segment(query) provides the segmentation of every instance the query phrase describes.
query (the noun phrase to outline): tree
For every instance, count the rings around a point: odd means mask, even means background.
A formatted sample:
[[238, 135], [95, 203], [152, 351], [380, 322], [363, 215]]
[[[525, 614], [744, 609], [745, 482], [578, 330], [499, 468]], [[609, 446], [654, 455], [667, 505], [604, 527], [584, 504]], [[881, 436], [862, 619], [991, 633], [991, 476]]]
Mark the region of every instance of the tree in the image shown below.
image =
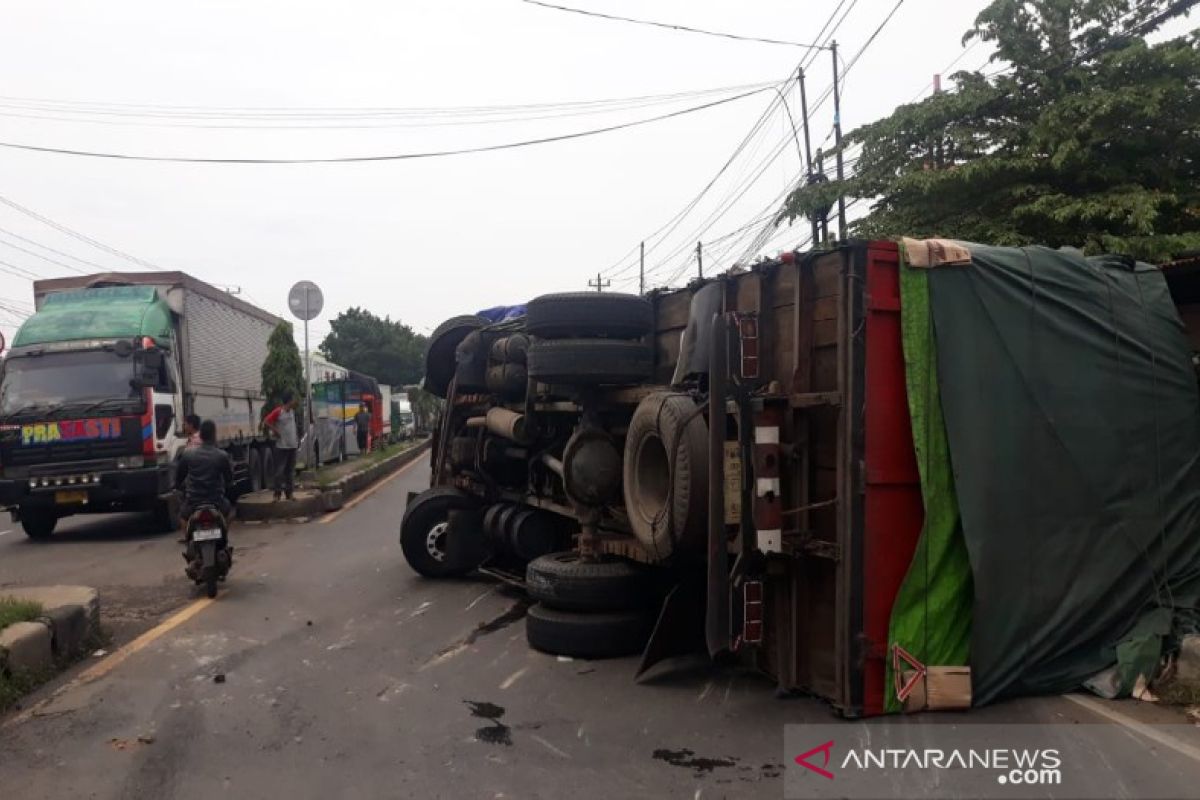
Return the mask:
[[409, 399], [417, 429], [421, 431], [431, 430], [443, 405], [443, 401], [416, 385], [409, 385], [404, 387], [404, 391]]
[[337, 364], [373, 377], [383, 384], [395, 386], [416, 383], [423, 375], [423, 354], [425, 346], [425, 337], [418, 335], [408, 326], [387, 317], [381, 319], [365, 309], [354, 307], [341, 313], [331, 323], [331, 331], [320, 344], [320, 351]]
[[1195, 0], [996, 0], [979, 15], [963, 42], [976, 38], [995, 45], [994, 59], [1008, 66], [989, 74], [962, 71], [953, 76], [957, 88], [896, 109], [890, 116], [849, 133], [843, 147], [862, 145], [854, 175], [841, 182], [801, 188], [789, 197], [782, 216], [793, 219], [835, 200], [839, 193], [871, 201], [871, 212], [854, 224], [853, 234], [869, 238], [941, 236], [998, 245], [1077, 246], [1089, 252], [1120, 252], [1155, 262], [1200, 247], [1200, 35], [1196, 32], [1151, 46], [1144, 37], [1197, 4]]
[[267, 409], [281, 402], [284, 391], [291, 391], [296, 397], [302, 397], [306, 394], [302, 360], [293, 336], [292, 324], [282, 321], [274, 330], [268, 340], [268, 354], [261, 369], [263, 395], [267, 400]]

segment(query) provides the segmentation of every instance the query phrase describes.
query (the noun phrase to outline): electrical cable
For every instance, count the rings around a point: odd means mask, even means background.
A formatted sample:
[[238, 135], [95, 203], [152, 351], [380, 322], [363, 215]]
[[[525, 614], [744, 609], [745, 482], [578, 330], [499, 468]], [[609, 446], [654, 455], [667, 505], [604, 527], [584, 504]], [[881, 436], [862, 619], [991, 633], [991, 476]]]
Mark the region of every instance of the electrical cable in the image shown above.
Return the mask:
[[521, 0], [526, 3], [549, 9], [609, 20], [656, 27], [681, 32], [691, 33], [742, 41], [811, 49], [823, 49], [819, 45], [802, 43], [791, 41], [739, 35], [702, 29], [686, 26], [631, 18], [543, 2], [539, 0]]
[[162, 271], [162, 267], [131, 255], [83, 234], [19, 204], [7, 197], [0, 195], [0, 203], [28, 216], [52, 228], [110, 254], [155, 271]]
[[0, 147], [40, 153], [143, 162], [242, 165], [348, 163], [358, 163], [426, 159], [508, 150], [578, 139], [668, 120], [741, 100], [767, 90], [763, 88], [652, 117], [580, 131], [526, 140], [489, 145], [434, 151], [379, 155], [315, 158], [272, 159], [266, 158], [171, 157], [126, 153], [119, 153], [41, 146], [0, 141]]

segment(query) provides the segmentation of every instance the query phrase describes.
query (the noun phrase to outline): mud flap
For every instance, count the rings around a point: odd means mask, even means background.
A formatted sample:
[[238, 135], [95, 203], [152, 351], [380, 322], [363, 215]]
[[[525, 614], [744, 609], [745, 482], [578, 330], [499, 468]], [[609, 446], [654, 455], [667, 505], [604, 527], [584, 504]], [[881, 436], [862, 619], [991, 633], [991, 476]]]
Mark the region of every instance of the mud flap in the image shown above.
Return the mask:
[[217, 543], [213, 541], [209, 541], [200, 543], [201, 567], [206, 571], [210, 569], [216, 569], [216, 549]]
[[699, 654], [708, 655], [703, 615], [695, 613], [704, 606], [705, 586], [703, 580], [684, 580], [672, 589], [665, 600], [653, 631], [644, 651], [635, 679], [641, 681], [653, 667], [667, 660], [681, 656]]
[[469, 569], [473, 569], [485, 562], [491, 553], [482, 533], [482, 514], [478, 510], [470, 509], [449, 511], [445, 542], [445, 557], [449, 563]]

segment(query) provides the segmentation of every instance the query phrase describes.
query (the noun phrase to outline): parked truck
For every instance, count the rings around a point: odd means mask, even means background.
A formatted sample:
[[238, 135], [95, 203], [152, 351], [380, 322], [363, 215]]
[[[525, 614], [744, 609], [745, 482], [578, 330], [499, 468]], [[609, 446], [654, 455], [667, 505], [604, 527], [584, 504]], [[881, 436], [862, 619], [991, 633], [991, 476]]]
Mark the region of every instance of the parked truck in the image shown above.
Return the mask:
[[830, 251], [794, 253], [648, 297], [587, 293], [542, 296], [517, 319], [452, 318], [431, 335], [424, 387], [447, 400], [433, 446], [431, 488], [410, 498], [399, 532], [404, 555], [417, 572], [434, 579], [477, 569], [524, 588], [535, 602], [525, 621], [534, 648], [577, 658], [642, 654], [639, 675], [684, 652], [738, 659], [770, 675], [782, 690], [816, 693], [847, 716], [985, 703], [1010, 695], [1071, 690], [1092, 679], [1116, 694], [1142, 670], [1153, 671], [1172, 626], [1200, 599], [1200, 416], [1192, 352], [1200, 347], [1200, 329], [1179, 322], [1195, 318], [1200, 274], [1180, 274], [1169, 287], [1158, 269], [1120, 257], [1089, 258], [1072, 251], [879, 241], [846, 243]]
[[19, 329], [0, 370], [0, 507], [7, 507], [31, 539], [50, 537], [59, 519], [68, 515], [126, 510], [153, 510], [165, 530], [175, 526], [173, 483], [174, 464], [186, 442], [181, 429], [185, 413], [215, 421], [219, 445], [231, 455], [241, 489], [261, 489], [270, 473], [270, 448], [262, 433], [261, 367], [267, 355], [267, 340], [280, 320], [272, 314], [181, 272], [109, 273], [34, 282], [35, 313]]

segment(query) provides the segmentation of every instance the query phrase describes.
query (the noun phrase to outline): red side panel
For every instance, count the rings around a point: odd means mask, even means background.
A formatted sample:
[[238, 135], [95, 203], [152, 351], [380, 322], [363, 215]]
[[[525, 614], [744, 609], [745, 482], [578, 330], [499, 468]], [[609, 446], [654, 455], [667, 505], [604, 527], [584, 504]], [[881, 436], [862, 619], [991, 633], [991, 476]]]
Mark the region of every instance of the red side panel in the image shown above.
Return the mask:
[[866, 639], [866, 663], [864, 671], [863, 713], [867, 716], [884, 713], [888, 629], [893, 602], [913, 556], [922, 527], [924, 513], [908, 409], [901, 332], [898, 249], [894, 243], [876, 242], [868, 247], [866, 273], [865, 478], [866, 485], [863, 560], [863, 626]]

